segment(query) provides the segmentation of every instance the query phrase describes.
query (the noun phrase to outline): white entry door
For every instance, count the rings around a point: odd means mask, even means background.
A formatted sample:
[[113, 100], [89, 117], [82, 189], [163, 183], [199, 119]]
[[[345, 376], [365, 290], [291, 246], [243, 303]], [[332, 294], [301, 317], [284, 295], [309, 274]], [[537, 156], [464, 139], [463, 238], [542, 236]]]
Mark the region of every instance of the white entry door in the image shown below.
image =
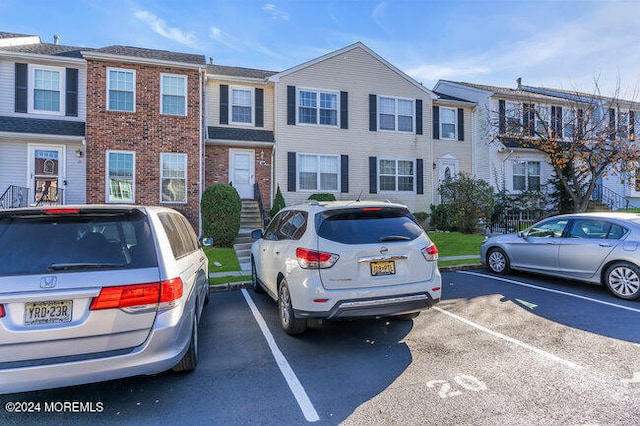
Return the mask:
[[440, 162], [440, 182], [447, 180], [453, 179], [457, 176], [458, 170], [458, 160], [450, 159], [440, 159], [439, 164]]
[[235, 188], [242, 199], [254, 199], [254, 192], [253, 187], [255, 180], [255, 154], [253, 150], [241, 150], [231, 149], [229, 163], [230, 164], [229, 179], [233, 187]]
[[65, 153], [65, 147], [58, 145], [29, 145], [29, 164], [28, 177], [31, 202], [45, 204], [64, 204], [64, 199]]

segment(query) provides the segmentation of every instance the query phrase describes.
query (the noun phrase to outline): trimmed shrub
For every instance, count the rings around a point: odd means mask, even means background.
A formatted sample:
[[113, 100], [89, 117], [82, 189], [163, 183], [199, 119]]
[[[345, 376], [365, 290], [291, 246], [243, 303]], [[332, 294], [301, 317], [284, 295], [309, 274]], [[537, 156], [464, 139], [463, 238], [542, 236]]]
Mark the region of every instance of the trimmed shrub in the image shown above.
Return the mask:
[[425, 222], [429, 215], [428, 213], [423, 211], [418, 211], [420, 212], [414, 212], [413, 215], [416, 219], [417, 221], [421, 223]]
[[334, 194], [330, 193], [317, 193], [310, 195], [307, 200], [315, 200], [320, 202], [325, 201], [336, 201], [336, 198]]
[[270, 217], [273, 218], [279, 211], [285, 207], [286, 207], [285, 201], [280, 190], [279, 185], [278, 185], [270, 213]]
[[240, 227], [240, 220], [242, 207], [242, 203], [240, 197], [237, 192], [232, 186], [224, 184], [215, 184], [206, 188], [203, 194], [201, 202], [201, 207], [204, 235], [208, 237], [212, 238], [213, 246], [218, 247], [232, 247], [234, 239], [238, 234]]
[[430, 223], [432, 228], [441, 231], [454, 231], [458, 220], [458, 212], [452, 204], [440, 204], [438, 205], [431, 205]]

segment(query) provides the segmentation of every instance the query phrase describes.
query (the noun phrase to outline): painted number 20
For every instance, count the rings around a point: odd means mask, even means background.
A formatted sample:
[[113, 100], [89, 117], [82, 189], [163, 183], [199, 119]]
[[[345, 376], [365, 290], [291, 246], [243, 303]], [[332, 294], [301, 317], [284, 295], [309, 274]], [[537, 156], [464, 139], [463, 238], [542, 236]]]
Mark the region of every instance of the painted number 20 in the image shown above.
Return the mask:
[[[470, 375], [459, 375], [454, 377], [455, 383], [464, 389], [469, 391], [478, 392], [488, 389], [484, 382]], [[427, 385], [430, 389], [440, 385], [440, 388], [437, 394], [442, 398], [451, 397], [461, 395], [463, 392], [459, 390], [452, 390], [451, 384], [445, 380], [433, 380], [427, 383]]]

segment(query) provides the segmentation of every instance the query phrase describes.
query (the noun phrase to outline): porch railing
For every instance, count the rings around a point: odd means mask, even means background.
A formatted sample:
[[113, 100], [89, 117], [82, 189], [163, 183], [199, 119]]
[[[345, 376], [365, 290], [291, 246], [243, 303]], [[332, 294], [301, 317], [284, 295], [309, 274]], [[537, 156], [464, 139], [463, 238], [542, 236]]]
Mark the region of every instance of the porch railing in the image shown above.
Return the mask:
[[270, 220], [270, 217], [265, 208], [262, 200], [260, 190], [258, 182], [254, 183], [254, 199], [257, 201], [260, 213], [260, 216], [263, 223], [263, 227], [267, 226]]
[[640, 209], [640, 206], [634, 205], [626, 198], [607, 187], [601, 184], [597, 184], [592, 194], [591, 199], [593, 201], [599, 202], [612, 210], [629, 209]]
[[484, 231], [491, 234], [504, 234], [508, 233], [519, 232], [531, 226], [545, 217], [553, 215], [553, 212], [534, 210], [515, 210], [511, 211], [507, 211], [501, 214], [495, 215]]
[[10, 185], [0, 197], [0, 209], [8, 209], [26, 207], [29, 205], [29, 189], [25, 187], [22, 187], [14, 185]]

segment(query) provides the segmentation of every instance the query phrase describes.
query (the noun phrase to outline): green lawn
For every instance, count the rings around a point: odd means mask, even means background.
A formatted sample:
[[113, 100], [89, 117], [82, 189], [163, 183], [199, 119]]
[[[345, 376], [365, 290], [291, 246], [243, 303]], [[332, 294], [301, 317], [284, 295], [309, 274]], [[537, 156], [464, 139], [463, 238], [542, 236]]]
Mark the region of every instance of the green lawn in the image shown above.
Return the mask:
[[479, 255], [480, 251], [480, 245], [484, 238], [484, 235], [472, 234], [464, 234], [457, 232], [427, 232], [428, 236], [437, 246], [440, 257], [466, 255]]
[[[233, 248], [223, 248], [205, 247], [204, 251], [208, 258], [209, 262], [209, 272], [211, 273], [222, 272], [239, 271], [240, 267], [236, 254]], [[218, 262], [222, 266], [216, 266], [214, 262]]]

